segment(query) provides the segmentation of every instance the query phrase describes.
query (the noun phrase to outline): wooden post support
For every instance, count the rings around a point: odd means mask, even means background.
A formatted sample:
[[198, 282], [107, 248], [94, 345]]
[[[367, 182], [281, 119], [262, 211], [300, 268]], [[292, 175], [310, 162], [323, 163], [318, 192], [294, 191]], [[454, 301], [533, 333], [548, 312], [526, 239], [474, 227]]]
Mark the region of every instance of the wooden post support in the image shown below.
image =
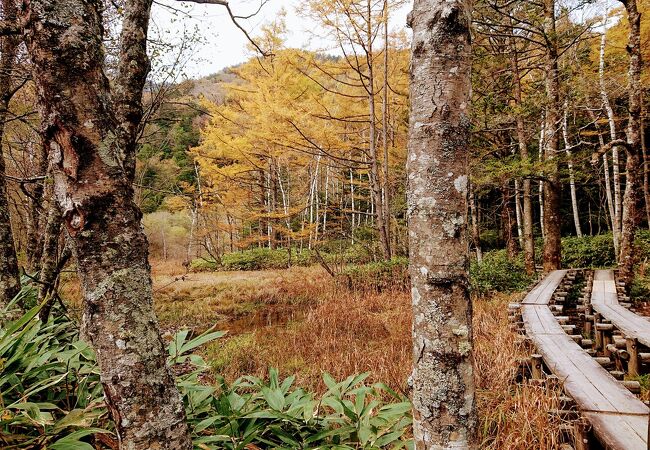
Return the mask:
[[543, 372], [542, 367], [542, 355], [538, 354], [532, 354], [531, 357], [531, 372], [532, 378], [537, 380], [542, 379]]
[[611, 348], [608, 346], [612, 343], [612, 339], [611, 334], [610, 335], [607, 331], [603, 331], [602, 340], [603, 352], [604, 356], [608, 357], [612, 355], [612, 350], [615, 350], [615, 347]]
[[626, 337], [626, 348], [629, 355], [628, 366], [628, 372], [629, 376], [634, 377], [639, 376], [639, 368], [638, 345], [638, 339], [630, 337]]
[[575, 422], [574, 427], [574, 450], [589, 450], [589, 446], [588, 431], [589, 425], [586, 419], [580, 418]]
[[594, 322], [595, 334], [596, 342], [595, 349], [600, 351], [603, 347], [603, 333], [602, 331], [598, 329], [597, 325], [601, 322], [601, 317], [602, 317], [600, 313], [595, 313], [594, 316]]

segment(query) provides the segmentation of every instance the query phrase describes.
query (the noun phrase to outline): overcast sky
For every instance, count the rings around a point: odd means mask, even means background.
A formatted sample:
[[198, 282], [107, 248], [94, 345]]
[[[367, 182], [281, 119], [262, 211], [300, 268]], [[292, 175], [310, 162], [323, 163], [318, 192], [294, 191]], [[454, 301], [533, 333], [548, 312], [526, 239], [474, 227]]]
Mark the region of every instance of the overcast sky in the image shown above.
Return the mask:
[[[159, 0], [158, 4], [154, 3], [152, 14], [152, 36], [161, 36], [162, 40], [173, 43], [176, 47], [168, 52], [165, 61], [171, 61], [178, 55], [183, 33], [200, 37], [200, 42], [192, 44], [191, 48], [184, 51], [183, 63], [185, 77], [199, 77], [215, 73], [226, 67], [246, 61], [252, 54], [247, 48], [247, 41], [243, 33], [232, 24], [224, 7], [217, 5], [200, 5], [187, 2], [183, 3], [173, 0]], [[271, 21], [282, 7], [287, 11], [286, 23], [289, 33], [287, 37], [287, 46], [320, 50], [328, 48], [328, 43], [320, 38], [316, 26], [298, 15], [295, 10], [302, 0], [270, 0], [254, 18], [241, 23], [253, 36], [264, 23]], [[257, 10], [260, 0], [231, 0], [230, 5], [235, 14], [246, 15]], [[410, 4], [394, 14], [392, 25], [393, 29], [404, 28], [407, 14], [411, 7]], [[164, 8], [161, 4], [168, 5], [172, 8], [181, 11], [175, 13], [169, 8]]]

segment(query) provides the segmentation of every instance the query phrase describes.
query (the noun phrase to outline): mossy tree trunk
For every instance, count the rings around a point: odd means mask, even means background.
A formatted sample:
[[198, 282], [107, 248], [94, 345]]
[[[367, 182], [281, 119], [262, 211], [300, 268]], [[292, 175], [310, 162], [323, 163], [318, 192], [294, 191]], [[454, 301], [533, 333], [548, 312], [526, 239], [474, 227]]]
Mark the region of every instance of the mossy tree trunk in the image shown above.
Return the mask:
[[560, 122], [559, 109], [559, 87], [558, 50], [555, 9], [555, 0], [544, 0], [544, 32], [546, 44], [545, 71], [546, 104], [544, 147], [545, 173], [546, 177], [543, 188], [544, 206], [544, 225], [545, 235], [543, 251], [543, 268], [545, 273], [561, 268], [561, 217], [560, 213], [561, 191], [561, 183], [559, 177], [558, 159], [559, 143], [559, 126]]
[[643, 197], [642, 147], [641, 143], [642, 123], [641, 112], [643, 91], [641, 84], [642, 57], [641, 52], [641, 15], [638, 10], [636, 0], [620, 0], [625, 7], [628, 15], [629, 33], [627, 51], [629, 56], [628, 83], [628, 122], [626, 130], [627, 146], [626, 173], [626, 184], [623, 202], [623, 213], [619, 260], [620, 278], [629, 283], [634, 278], [635, 252], [635, 247], [634, 243], [636, 231], [640, 222], [643, 209], [641, 204]]
[[[20, 290], [20, 279], [15, 247], [11, 225], [9, 206], [5, 176], [5, 163], [2, 149], [5, 126], [8, 116], [8, 108], [13, 92], [13, 74], [15, 61], [20, 43], [20, 38], [16, 35], [6, 35], [1, 37], [0, 74], [0, 307], [9, 303]], [[2, 0], [3, 21], [12, 22], [16, 20], [16, 8], [13, 0]]]
[[414, 366], [412, 375], [415, 442], [418, 449], [463, 449], [476, 447], [477, 420], [475, 406], [471, 320], [472, 314], [468, 280], [467, 206], [468, 184], [468, 167], [471, 49], [471, 3], [467, 0], [444, 1], [416, 0], [408, 21], [413, 31], [411, 71], [411, 104], [408, 152], [408, 209], [410, 260], [410, 273], [412, 281]]
[[130, 0], [125, 3], [118, 75], [112, 94], [103, 69], [104, 57], [102, 42], [101, 2], [90, 0], [33, 0], [25, 5], [25, 38], [33, 66], [33, 76], [37, 89], [43, 122], [43, 138], [49, 152], [55, 193], [76, 259], [84, 297], [83, 333], [96, 350], [107, 404], [115, 423], [121, 449], [188, 449], [192, 447], [185, 418], [184, 408], [172, 374], [166, 363], [166, 353], [153, 309], [150, 269], [147, 258], [148, 244], [140, 222], [142, 215], [133, 200], [133, 183], [135, 164], [135, 140], [142, 115], [142, 91], [148, 68], [146, 53], [146, 36], [151, 0]]

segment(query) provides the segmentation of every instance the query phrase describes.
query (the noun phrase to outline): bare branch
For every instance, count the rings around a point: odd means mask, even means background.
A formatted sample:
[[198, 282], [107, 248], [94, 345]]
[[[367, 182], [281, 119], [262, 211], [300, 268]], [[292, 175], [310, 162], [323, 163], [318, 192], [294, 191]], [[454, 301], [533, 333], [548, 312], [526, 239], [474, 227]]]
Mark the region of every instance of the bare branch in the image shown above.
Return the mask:
[[200, 4], [208, 4], [217, 5], [225, 7], [233, 24], [244, 34], [247, 39], [255, 48], [259, 53], [265, 57], [273, 56], [273, 54], [262, 49], [243, 26], [239, 23], [239, 19], [245, 20], [250, 18], [257, 14], [267, 2], [269, 0], [262, 0], [258, 9], [256, 12], [246, 16], [242, 16], [234, 14], [227, 0], [176, 0], [179, 1], [185, 1]]

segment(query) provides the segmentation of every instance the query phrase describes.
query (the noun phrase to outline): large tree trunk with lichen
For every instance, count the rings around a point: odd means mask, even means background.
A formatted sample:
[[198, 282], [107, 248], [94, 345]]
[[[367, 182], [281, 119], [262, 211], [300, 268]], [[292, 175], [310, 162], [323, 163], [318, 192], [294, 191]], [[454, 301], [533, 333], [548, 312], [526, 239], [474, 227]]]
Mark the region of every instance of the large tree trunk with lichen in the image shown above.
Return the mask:
[[432, 0], [416, 0], [409, 21], [413, 31], [411, 74], [411, 104], [408, 152], [408, 211], [410, 258], [410, 273], [412, 281], [414, 363], [412, 377], [413, 389], [414, 435], [417, 449], [475, 448], [477, 423], [473, 374], [472, 334], [471, 321], [472, 313], [468, 279], [467, 205], [470, 86], [471, 52], [471, 3], [467, 0], [439, 2]]
[[[20, 40], [17, 36], [8, 35], [2, 37], [0, 63], [0, 308], [10, 302], [20, 289], [20, 279], [15, 247], [11, 226], [9, 206], [5, 176], [5, 163], [2, 149], [5, 126], [8, 115], [8, 109], [13, 87], [12, 74]], [[16, 17], [16, 8], [13, 0], [2, 0], [3, 19], [7, 21], [14, 21]]]
[[557, 36], [555, 28], [555, 0], [544, 0], [544, 29], [547, 45], [545, 59], [545, 80], [547, 107], [545, 119], [544, 153], [546, 178], [543, 189], [544, 205], [544, 225], [545, 235], [543, 251], [543, 268], [546, 273], [561, 268], [561, 231], [560, 200], [561, 186], [557, 159], [559, 146], [559, 81]]
[[113, 417], [121, 449], [188, 449], [192, 447], [185, 418], [184, 408], [172, 374], [166, 363], [166, 353], [153, 309], [150, 269], [147, 259], [147, 241], [140, 222], [141, 213], [133, 201], [135, 131], [141, 118], [141, 93], [148, 66], [146, 55], [146, 28], [151, 2], [134, 0], [126, 2], [123, 19], [121, 65], [113, 98], [117, 105], [114, 109], [108, 82], [103, 70], [102, 31], [100, 3], [92, 0], [31, 0], [25, 7], [26, 25], [25, 38], [33, 66], [33, 77], [37, 88], [43, 121], [43, 139], [49, 150], [55, 192], [78, 264], [78, 271], [84, 296], [83, 333], [96, 350], [107, 405]]
[[642, 131], [641, 111], [643, 91], [641, 85], [641, 74], [642, 62], [640, 34], [641, 30], [641, 15], [638, 11], [636, 0], [621, 0], [627, 11], [629, 27], [629, 33], [627, 49], [630, 58], [628, 74], [628, 95], [629, 99], [628, 112], [628, 122], [626, 130], [627, 145], [626, 176], [626, 184], [623, 203], [623, 211], [619, 260], [620, 278], [629, 283], [634, 278], [635, 252], [635, 247], [634, 243], [636, 231], [640, 222], [642, 213], [642, 190], [643, 184], [641, 135]]

